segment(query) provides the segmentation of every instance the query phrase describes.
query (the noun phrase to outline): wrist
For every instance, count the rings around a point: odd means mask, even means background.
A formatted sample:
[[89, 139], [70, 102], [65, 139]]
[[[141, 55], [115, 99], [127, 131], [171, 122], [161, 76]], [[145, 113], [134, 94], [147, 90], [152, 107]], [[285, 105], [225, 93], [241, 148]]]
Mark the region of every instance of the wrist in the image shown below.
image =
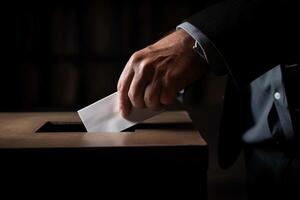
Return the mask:
[[185, 30], [181, 29], [177, 29], [176, 31], [178, 35], [180, 40], [184, 46], [188, 47], [192, 47], [194, 45], [195, 41], [192, 36], [188, 34]]
[[198, 41], [193, 38], [190, 34], [183, 29], [179, 28], [177, 30], [181, 35], [184, 46], [188, 48], [193, 50], [194, 53], [192, 54], [196, 53], [198, 58], [199, 58], [199, 56], [206, 61], [207, 61], [207, 59], [205, 55], [204, 51]]

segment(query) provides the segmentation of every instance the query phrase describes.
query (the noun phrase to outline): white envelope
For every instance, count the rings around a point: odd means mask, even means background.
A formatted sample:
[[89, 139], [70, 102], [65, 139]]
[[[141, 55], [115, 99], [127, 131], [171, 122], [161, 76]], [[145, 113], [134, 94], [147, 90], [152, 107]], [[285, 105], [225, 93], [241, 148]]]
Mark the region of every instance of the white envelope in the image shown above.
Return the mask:
[[126, 119], [122, 117], [118, 109], [117, 100], [117, 96], [118, 96], [117, 92], [112, 94], [84, 108], [78, 111], [78, 113], [82, 121], [88, 132], [119, 132], [128, 128], [136, 124], [154, 116], [164, 111], [152, 111], [149, 109], [141, 109], [133, 108], [130, 114]]

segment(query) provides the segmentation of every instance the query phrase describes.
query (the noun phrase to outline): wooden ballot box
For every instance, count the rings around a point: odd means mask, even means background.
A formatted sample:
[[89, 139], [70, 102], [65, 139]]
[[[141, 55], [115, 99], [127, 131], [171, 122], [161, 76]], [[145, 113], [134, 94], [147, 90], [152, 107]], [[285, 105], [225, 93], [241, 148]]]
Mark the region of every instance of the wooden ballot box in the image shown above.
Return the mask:
[[[1, 178], [6, 177], [7, 185], [26, 187], [31, 183], [36, 187], [43, 185], [51, 185], [51, 192], [61, 187], [65, 193], [67, 185], [72, 187], [71, 194], [84, 191], [83, 187], [88, 188], [90, 193], [102, 194], [113, 188], [118, 193], [123, 189], [122, 196], [133, 197], [137, 191], [142, 192], [148, 196], [157, 197], [164, 194], [169, 197], [178, 197], [182, 195], [187, 199], [191, 198], [206, 199], [206, 176], [208, 157], [208, 149], [207, 144], [193, 125], [187, 113], [182, 111], [169, 111], [156, 116], [123, 132], [117, 133], [87, 133], [77, 114], [76, 113], [0, 113], [0, 158]], [[92, 187], [98, 188], [92, 191]]]

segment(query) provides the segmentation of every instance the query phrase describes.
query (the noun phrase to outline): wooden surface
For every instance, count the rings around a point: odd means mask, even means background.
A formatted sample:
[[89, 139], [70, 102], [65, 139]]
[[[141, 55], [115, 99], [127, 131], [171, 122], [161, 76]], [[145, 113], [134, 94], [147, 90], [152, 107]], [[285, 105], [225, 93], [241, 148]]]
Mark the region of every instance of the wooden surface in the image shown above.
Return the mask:
[[0, 148], [46, 148], [85, 147], [100, 147], [153, 146], [205, 146], [207, 145], [197, 130], [193, 128], [192, 123], [186, 112], [180, 112], [166, 112], [152, 118], [142, 123], [146, 125], [146, 129], [141, 126], [134, 130], [134, 132], [110, 133], [92, 133], [78, 132], [68, 133], [64, 132], [54, 133], [36, 133], [37, 130], [48, 121], [63, 122], [80, 122], [79, 116], [75, 113], [57, 112], [59, 113], [0, 113]]
[[123, 199], [142, 199], [146, 196], [152, 199], [163, 198], [197, 199], [202, 200], [206, 199], [208, 150], [206, 142], [202, 138], [198, 131], [193, 128], [190, 118], [185, 112], [166, 112], [151, 119], [136, 127], [135, 132], [109, 133], [61, 132], [37, 133], [36, 131], [48, 121], [73, 122], [80, 122], [79, 116], [75, 113], [0, 113], [0, 156], [1, 160], [0, 171], [1, 180], [9, 188], [13, 188], [15, 192], [21, 189], [27, 193], [55, 194], [61, 196], [61, 191], [65, 194], [76, 197], [80, 196], [90, 194], [104, 200], [106, 195], [112, 197], [114, 193], [119, 193]]

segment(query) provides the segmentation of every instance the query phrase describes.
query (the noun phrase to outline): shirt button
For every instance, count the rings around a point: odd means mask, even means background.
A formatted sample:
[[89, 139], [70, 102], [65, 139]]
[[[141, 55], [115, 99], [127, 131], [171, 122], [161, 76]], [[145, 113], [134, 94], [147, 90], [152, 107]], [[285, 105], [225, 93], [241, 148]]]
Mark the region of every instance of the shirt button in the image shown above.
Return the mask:
[[281, 94], [279, 92], [275, 92], [274, 94], [274, 98], [277, 100], [279, 100], [281, 98]]

